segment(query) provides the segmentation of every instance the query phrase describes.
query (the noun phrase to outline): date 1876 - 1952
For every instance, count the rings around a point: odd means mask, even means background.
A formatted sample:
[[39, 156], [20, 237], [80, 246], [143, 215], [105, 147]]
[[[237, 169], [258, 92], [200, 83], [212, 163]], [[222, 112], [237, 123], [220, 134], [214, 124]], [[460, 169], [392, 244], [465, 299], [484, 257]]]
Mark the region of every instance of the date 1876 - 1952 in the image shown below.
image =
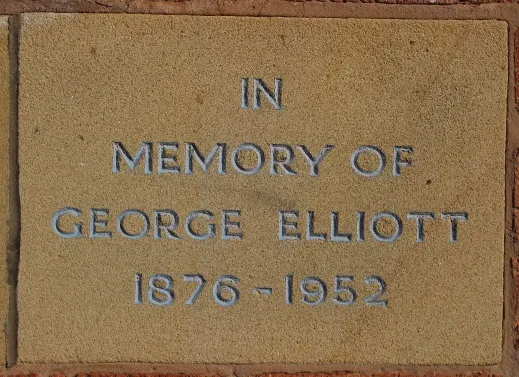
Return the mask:
[[[312, 306], [322, 305], [329, 298], [333, 304], [341, 306], [349, 306], [355, 304], [360, 300], [354, 286], [355, 278], [351, 275], [335, 275], [333, 282], [333, 292], [329, 295], [329, 289], [326, 283], [320, 278], [313, 276], [304, 277], [298, 282], [299, 290], [294, 290], [294, 275], [285, 275], [284, 293], [285, 305], [293, 305], [295, 296], [299, 296], [299, 302]], [[147, 286], [145, 298], [151, 305], [162, 306], [173, 305], [177, 299], [174, 289], [174, 280], [172, 276], [165, 274], [153, 274], [147, 280]], [[212, 286], [212, 297], [216, 304], [223, 307], [233, 306], [240, 301], [240, 291], [238, 287], [239, 278], [232, 275], [220, 275]], [[386, 283], [380, 276], [370, 275], [362, 279], [362, 284], [375, 287], [376, 291], [361, 299], [366, 306], [387, 308], [388, 300], [383, 298], [386, 291]], [[201, 274], [183, 274], [182, 278], [183, 282], [195, 285], [190, 297], [185, 299], [184, 305], [195, 305], [207, 282]], [[138, 305], [143, 304], [143, 275], [139, 273], [134, 273], [134, 303]], [[272, 295], [274, 292], [273, 288], [265, 287], [254, 287], [247, 292], [258, 295]]]

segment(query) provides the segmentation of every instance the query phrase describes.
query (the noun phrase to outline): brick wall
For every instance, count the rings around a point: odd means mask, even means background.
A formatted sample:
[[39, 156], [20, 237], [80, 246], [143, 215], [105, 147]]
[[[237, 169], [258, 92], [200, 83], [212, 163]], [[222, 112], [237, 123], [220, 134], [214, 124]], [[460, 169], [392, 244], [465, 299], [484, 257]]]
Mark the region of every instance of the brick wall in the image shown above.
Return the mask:
[[[505, 269], [506, 276], [504, 321], [505, 331], [503, 364], [498, 366], [479, 367], [461, 366], [452, 367], [444, 366], [417, 367], [413, 366], [289, 366], [285, 365], [263, 366], [191, 366], [77, 365], [17, 365], [11, 360], [9, 368], [3, 368], [3, 375], [21, 377], [51, 376], [102, 377], [143, 377], [218, 376], [303, 377], [476, 377], [519, 376], [518, 356], [519, 340], [519, 253], [515, 244], [519, 239], [519, 132], [517, 123], [519, 107], [519, 6], [510, 1], [474, 0], [395, 0], [303, 1], [199, 0], [69, 0], [2, 0], [0, 4], [0, 13], [14, 15], [24, 12], [94, 12], [225, 15], [337, 17], [383, 18], [500, 19], [507, 20], [514, 35], [510, 37], [510, 46], [515, 46], [515, 51], [510, 52], [511, 70], [510, 92], [513, 96], [509, 103], [509, 150], [507, 174], [509, 185], [507, 191], [509, 215], [507, 219], [508, 236]], [[260, 373], [265, 370], [276, 370], [281, 373]]]

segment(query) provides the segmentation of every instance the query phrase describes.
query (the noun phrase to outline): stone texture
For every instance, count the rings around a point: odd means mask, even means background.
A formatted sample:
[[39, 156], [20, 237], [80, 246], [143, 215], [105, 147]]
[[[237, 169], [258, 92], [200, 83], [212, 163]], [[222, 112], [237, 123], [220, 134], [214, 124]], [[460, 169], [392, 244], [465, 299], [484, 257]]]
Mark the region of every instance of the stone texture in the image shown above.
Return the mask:
[[0, 17], [0, 246], [0, 352], [0, 364], [4, 364], [6, 359], [5, 334], [5, 323], [7, 315], [8, 306], [7, 269], [7, 245], [8, 231], [7, 227], [8, 217], [8, 179], [9, 145], [8, 136], [10, 120], [10, 75], [8, 41], [8, 17]]
[[[324, 20], [33, 14], [23, 15], [20, 52], [20, 181], [22, 224], [19, 293], [19, 358], [22, 363], [156, 362], [173, 363], [347, 363], [495, 365], [501, 361], [503, 282], [504, 157], [507, 83], [507, 24], [493, 21]], [[299, 177], [271, 177], [265, 170], [257, 176], [202, 174], [178, 175], [111, 174], [112, 141], [121, 141], [133, 150], [143, 141], [195, 141], [206, 153], [215, 142], [227, 142], [231, 147], [243, 142], [305, 144], [315, 153], [325, 142], [337, 145], [316, 179], [304, 175], [304, 162], [296, 162]], [[243, 209], [244, 241], [161, 241], [148, 237], [134, 242], [116, 235], [111, 239], [60, 239], [50, 228], [52, 213], [68, 205], [81, 209], [86, 216], [89, 208], [109, 208], [113, 213], [128, 208], [173, 208], [183, 217], [192, 209]], [[406, 232], [398, 242], [385, 244], [372, 241], [349, 245], [305, 241], [287, 244], [276, 240], [277, 211], [281, 209], [317, 210], [318, 230], [326, 231], [330, 210], [343, 213], [345, 230], [354, 227], [353, 211], [395, 211], [404, 218]], [[332, 294], [335, 274], [353, 274], [360, 281], [369, 274], [383, 275], [388, 284], [389, 308], [368, 308], [361, 303], [369, 291], [359, 285], [359, 305], [343, 308], [327, 303], [316, 308], [302, 305], [296, 292], [293, 306], [283, 305], [283, 276], [293, 272], [297, 280], [314, 274], [326, 281]], [[397, 179], [388, 171], [374, 180], [356, 176], [348, 166], [349, 155], [358, 145], [377, 144], [390, 156], [393, 145], [412, 145], [414, 166]], [[285, 110], [240, 111], [240, 77], [284, 78]], [[178, 301], [168, 308], [133, 304], [134, 272], [172, 274]], [[448, 243], [448, 223], [439, 219], [426, 226], [426, 243], [416, 244], [413, 223], [405, 219], [406, 211], [468, 211], [471, 220], [460, 226], [460, 241], [455, 244]], [[241, 299], [237, 306], [223, 309], [213, 302], [209, 291], [217, 276], [226, 274], [240, 276]], [[203, 273], [208, 283], [196, 306], [183, 306], [192, 288], [181, 281], [182, 273]], [[254, 284], [272, 286], [276, 295], [267, 299], [249, 295]], [[88, 218], [83, 215], [84, 231], [88, 229]]]

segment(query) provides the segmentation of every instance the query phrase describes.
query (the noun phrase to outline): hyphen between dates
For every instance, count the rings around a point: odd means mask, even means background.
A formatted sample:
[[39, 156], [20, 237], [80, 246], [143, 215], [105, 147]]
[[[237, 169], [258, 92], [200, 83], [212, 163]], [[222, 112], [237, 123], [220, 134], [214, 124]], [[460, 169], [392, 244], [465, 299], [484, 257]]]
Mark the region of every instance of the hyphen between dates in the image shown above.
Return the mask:
[[[248, 176], [257, 174], [263, 169], [268, 169], [270, 176], [307, 174], [311, 177], [318, 177], [320, 166], [336, 146], [326, 144], [318, 151], [312, 151], [304, 145], [268, 144], [267, 151], [257, 144], [243, 143], [229, 150], [226, 143], [216, 143], [205, 157], [195, 143], [157, 142], [156, 169], [153, 163], [153, 143], [143, 142], [133, 155], [128, 150], [121, 142], [112, 142], [112, 174], [122, 174], [121, 163], [125, 164], [129, 173], [141, 171], [145, 174], [169, 175], [174, 174], [210, 174], [215, 172], [219, 175], [229, 174], [231, 169], [235, 174]], [[239, 209], [223, 209], [218, 214], [208, 209], [195, 209], [182, 218], [174, 209], [153, 209], [151, 213], [135, 208], [120, 211], [112, 222], [110, 210], [105, 208], [90, 208], [86, 211], [70, 206], [58, 210], [53, 214], [51, 224], [54, 231], [60, 238], [71, 239], [85, 237], [92, 239], [102, 239], [111, 238], [115, 235], [134, 240], [146, 238], [175, 240], [188, 239], [203, 241], [218, 237], [223, 240], [243, 240], [245, 236], [241, 228], [243, 211]], [[329, 219], [325, 228], [321, 222], [321, 229], [317, 230], [315, 212], [311, 210], [284, 208], [278, 210], [277, 239], [281, 241], [324, 241], [345, 243], [366, 241], [367, 237], [380, 242], [393, 242], [401, 237], [404, 227], [403, 217], [413, 223], [416, 242], [424, 242], [424, 230], [426, 222], [438, 219], [448, 221], [448, 239], [452, 244], [458, 241], [459, 222], [468, 221], [468, 213], [461, 211], [445, 211], [438, 213], [431, 211], [410, 211], [403, 215], [386, 210], [369, 214], [361, 210], [349, 215], [331, 211], [326, 215]], [[369, 144], [357, 148], [351, 153], [350, 165], [353, 172], [368, 179], [379, 176], [386, 168], [388, 158], [381, 148]], [[402, 169], [412, 167], [412, 146], [394, 146], [392, 152], [392, 176], [400, 177]], [[364, 154], [368, 154], [377, 159], [379, 165], [374, 169], [368, 169], [359, 165], [359, 158]], [[348, 232], [341, 230], [340, 220], [349, 217], [354, 219], [355, 229]], [[130, 232], [125, 224], [130, 218], [139, 220], [140, 229]], [[308, 168], [306, 172], [296, 170], [293, 165], [296, 158], [302, 159]], [[378, 224], [382, 221], [392, 223], [390, 234], [380, 232]], [[60, 224], [64, 217], [72, 217], [75, 221], [66, 229]], [[244, 153], [254, 156], [253, 163], [244, 164], [241, 159]], [[183, 145], [184, 162], [182, 166], [177, 160]], [[83, 228], [86, 221], [89, 229]], [[228, 168], [229, 159], [232, 169]]]

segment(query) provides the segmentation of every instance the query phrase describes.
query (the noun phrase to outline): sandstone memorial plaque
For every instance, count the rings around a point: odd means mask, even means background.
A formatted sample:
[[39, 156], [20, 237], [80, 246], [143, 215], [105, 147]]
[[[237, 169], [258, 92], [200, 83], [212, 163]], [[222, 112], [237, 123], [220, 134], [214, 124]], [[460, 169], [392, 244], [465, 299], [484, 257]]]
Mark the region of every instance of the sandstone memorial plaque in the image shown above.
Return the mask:
[[21, 243], [18, 289], [18, 357], [20, 363], [348, 363], [489, 365], [501, 362], [502, 334], [505, 200], [505, 151], [508, 67], [507, 22], [497, 21], [322, 19], [120, 15], [26, 14], [21, 16], [19, 63], [19, 147], [21, 218]]

